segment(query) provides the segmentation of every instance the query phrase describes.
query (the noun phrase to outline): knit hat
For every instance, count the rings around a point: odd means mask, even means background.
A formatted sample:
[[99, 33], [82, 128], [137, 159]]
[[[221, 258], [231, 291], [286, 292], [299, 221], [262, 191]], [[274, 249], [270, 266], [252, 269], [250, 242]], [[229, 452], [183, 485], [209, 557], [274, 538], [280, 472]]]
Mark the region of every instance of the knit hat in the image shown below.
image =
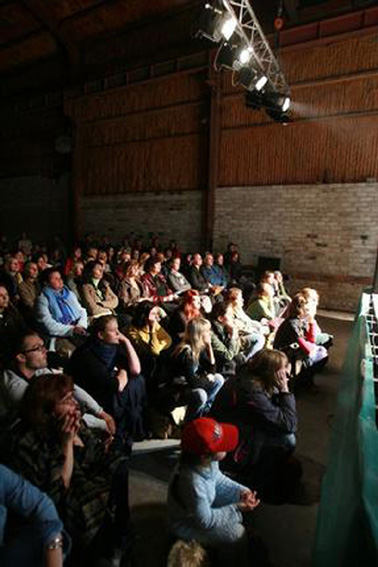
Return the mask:
[[212, 419], [208, 418], [198, 418], [188, 423], [183, 429], [181, 439], [181, 448], [186, 452], [197, 455], [202, 455], [210, 453], [225, 452], [232, 451], [238, 445], [239, 433], [237, 427], [231, 424], [219, 423]]

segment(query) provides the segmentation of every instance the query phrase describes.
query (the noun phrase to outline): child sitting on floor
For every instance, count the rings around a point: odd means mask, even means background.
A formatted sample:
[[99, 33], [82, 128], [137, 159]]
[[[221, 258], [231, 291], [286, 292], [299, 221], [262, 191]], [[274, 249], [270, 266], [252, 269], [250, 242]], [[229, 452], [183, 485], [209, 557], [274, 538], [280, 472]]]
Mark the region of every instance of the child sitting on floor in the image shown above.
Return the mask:
[[210, 418], [199, 418], [188, 423], [183, 429], [181, 442], [182, 450], [181, 460], [171, 479], [168, 494], [168, 508], [170, 527], [174, 535], [186, 541], [193, 540], [216, 551], [219, 564], [226, 565], [234, 564], [241, 567], [249, 564], [248, 553], [248, 538], [242, 522], [242, 512], [252, 511], [259, 503], [255, 492], [223, 475], [219, 469], [219, 462], [225, 457], [227, 452], [235, 449], [238, 443], [238, 428], [229, 424], [221, 424]]

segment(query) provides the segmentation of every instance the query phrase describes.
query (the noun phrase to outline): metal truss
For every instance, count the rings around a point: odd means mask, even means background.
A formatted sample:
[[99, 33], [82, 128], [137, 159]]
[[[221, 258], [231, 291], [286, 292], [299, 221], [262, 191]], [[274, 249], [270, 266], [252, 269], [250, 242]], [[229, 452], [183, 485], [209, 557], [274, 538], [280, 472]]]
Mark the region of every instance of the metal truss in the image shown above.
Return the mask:
[[222, 0], [223, 5], [229, 14], [234, 18], [237, 23], [237, 33], [244, 39], [246, 46], [252, 50], [254, 60], [263, 74], [268, 78], [268, 82], [275, 91], [284, 94], [289, 94], [289, 88], [283, 74], [272, 50], [261, 28], [257, 18], [248, 0]]

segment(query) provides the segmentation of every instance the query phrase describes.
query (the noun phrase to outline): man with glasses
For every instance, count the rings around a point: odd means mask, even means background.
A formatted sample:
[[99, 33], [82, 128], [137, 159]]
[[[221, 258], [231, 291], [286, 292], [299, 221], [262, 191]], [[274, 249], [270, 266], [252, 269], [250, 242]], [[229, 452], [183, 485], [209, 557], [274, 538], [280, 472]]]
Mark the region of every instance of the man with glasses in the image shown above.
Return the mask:
[[[11, 362], [8, 367], [0, 373], [0, 422], [11, 424], [16, 415], [20, 404], [31, 379], [35, 376], [55, 372], [47, 367], [47, 350], [41, 337], [33, 331], [26, 331], [20, 335], [17, 343], [14, 348]], [[115, 432], [115, 425], [113, 420], [86, 391], [75, 385], [74, 394], [77, 401], [85, 407], [84, 420], [89, 427], [94, 427], [109, 431], [113, 436]]]

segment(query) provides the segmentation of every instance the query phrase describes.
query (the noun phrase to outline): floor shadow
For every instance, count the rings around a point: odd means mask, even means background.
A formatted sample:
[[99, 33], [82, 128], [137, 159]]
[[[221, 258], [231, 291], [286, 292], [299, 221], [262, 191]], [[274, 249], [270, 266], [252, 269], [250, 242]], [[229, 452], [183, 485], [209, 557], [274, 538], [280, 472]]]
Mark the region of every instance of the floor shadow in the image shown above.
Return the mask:
[[172, 447], [168, 447], [156, 450], [150, 452], [146, 451], [142, 453], [133, 453], [130, 460], [130, 470], [141, 472], [153, 477], [154, 478], [163, 482], [168, 482], [174, 468], [179, 459], [180, 451], [180, 446], [176, 446]]

